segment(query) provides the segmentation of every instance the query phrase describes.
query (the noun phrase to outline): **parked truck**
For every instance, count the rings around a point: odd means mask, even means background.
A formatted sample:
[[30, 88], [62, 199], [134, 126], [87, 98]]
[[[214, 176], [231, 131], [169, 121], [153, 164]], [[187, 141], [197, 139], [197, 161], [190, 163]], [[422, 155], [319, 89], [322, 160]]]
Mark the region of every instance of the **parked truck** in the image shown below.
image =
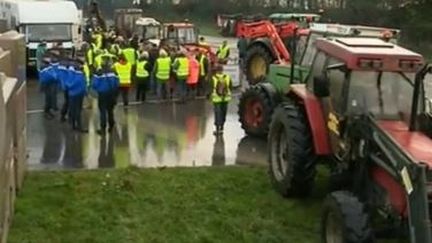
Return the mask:
[[6, 21], [6, 29], [16, 30], [21, 33], [25, 34], [26, 38], [27, 56], [27, 63], [31, 66], [35, 64], [36, 58], [36, 49], [41, 42], [46, 42], [48, 50], [54, 47], [63, 50], [66, 55], [72, 56], [79, 44], [81, 39], [80, 14], [76, 5], [73, 1], [53, 0], [39, 1], [17, 0], [0, 0], [0, 16], [3, 16]]

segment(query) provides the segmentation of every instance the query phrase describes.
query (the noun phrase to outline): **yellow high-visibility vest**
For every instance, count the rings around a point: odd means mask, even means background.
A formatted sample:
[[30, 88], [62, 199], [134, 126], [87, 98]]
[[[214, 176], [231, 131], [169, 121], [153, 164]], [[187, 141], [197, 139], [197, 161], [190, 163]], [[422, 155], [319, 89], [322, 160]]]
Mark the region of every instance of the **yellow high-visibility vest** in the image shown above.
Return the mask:
[[91, 75], [89, 65], [86, 63], [84, 63], [83, 67], [83, 71], [85, 75], [86, 79], [87, 86], [91, 85], [90, 84], [90, 77]]
[[102, 65], [102, 61], [104, 57], [111, 59], [111, 60], [114, 64], [114, 59], [116, 58], [115, 55], [111, 54], [106, 50], [105, 49], [104, 53], [101, 54], [96, 57], [94, 61], [94, 67], [97, 69], [101, 69]]
[[136, 53], [135, 49], [131, 48], [125, 48], [127, 49], [123, 49], [122, 52], [124, 54], [125, 58], [131, 65], [135, 65], [136, 63]]
[[149, 61], [143, 60], [145, 61], [138, 61], [137, 64], [136, 73], [136, 77], [141, 78], [145, 78], [149, 77], [149, 73], [145, 68], [148, 62]]
[[93, 34], [94, 42], [96, 49], [101, 49], [103, 44], [103, 35], [101, 34], [95, 34], [94, 36]]
[[92, 49], [88, 49], [90, 50], [87, 50], [86, 57], [88, 65], [93, 66], [94, 62], [94, 51]]
[[230, 48], [229, 48], [228, 44], [227, 46], [220, 46], [218, 50], [218, 56], [217, 54], [218, 59], [224, 59], [228, 57], [228, 53]]
[[199, 60], [200, 68], [200, 75], [201, 77], [206, 75], [206, 70], [205, 63], [206, 57], [205, 55], [201, 55]]
[[185, 57], [180, 57], [176, 59], [177, 64], [178, 62], [177, 72], [177, 76], [180, 77], [187, 77], [189, 74], [189, 60]]
[[114, 64], [114, 68], [118, 75], [120, 82], [120, 86], [130, 85], [131, 83], [131, 76], [132, 66], [130, 63], [122, 64], [118, 62]]
[[[231, 89], [230, 91], [231, 80], [229, 76], [224, 74], [215, 74], [212, 79], [212, 89], [213, 87], [212, 96], [212, 102], [215, 103], [227, 102], [231, 100]], [[217, 92], [218, 81], [219, 82], [224, 82], [226, 87], [227, 92], [224, 96], [220, 96]]]
[[169, 80], [171, 68], [171, 59], [170, 57], [166, 57], [164, 58], [158, 58], [156, 62], [157, 62], [157, 66], [156, 79], [164, 81]]

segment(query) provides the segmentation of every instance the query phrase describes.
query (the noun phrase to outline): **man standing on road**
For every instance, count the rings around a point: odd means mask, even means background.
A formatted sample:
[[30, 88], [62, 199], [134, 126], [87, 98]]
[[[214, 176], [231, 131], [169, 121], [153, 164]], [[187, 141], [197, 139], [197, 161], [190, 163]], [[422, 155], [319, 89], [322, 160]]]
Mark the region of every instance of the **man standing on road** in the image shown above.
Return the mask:
[[186, 98], [187, 90], [187, 86], [186, 82], [188, 78], [189, 74], [189, 61], [184, 52], [180, 52], [175, 60], [173, 65], [173, 69], [176, 74], [177, 93], [181, 103], [184, 103]]
[[170, 78], [171, 68], [171, 59], [168, 55], [168, 54], [165, 50], [161, 49], [159, 53], [159, 56], [156, 61], [154, 67], [153, 71], [155, 78], [156, 76], [157, 90], [157, 94], [159, 99], [162, 100], [167, 98], [168, 88], [167, 86]]
[[144, 51], [145, 52], [141, 53], [139, 59], [137, 63], [136, 72], [136, 101], [140, 101], [144, 102], [146, 99], [146, 94], [148, 90], [149, 84], [150, 71], [151, 71], [149, 62], [148, 61], [149, 56], [148, 52]]
[[112, 68], [112, 64], [108, 58], [103, 58], [101, 70], [93, 76], [92, 84], [92, 88], [98, 93], [98, 103], [100, 115], [100, 129], [96, 132], [101, 136], [105, 135], [107, 126], [107, 118], [109, 127], [107, 131], [112, 132], [115, 124], [114, 115], [114, 109], [116, 102], [116, 98], [120, 82], [118, 77]]
[[241, 35], [237, 43], [237, 46], [239, 54], [239, 55], [240, 66], [242, 69], [244, 61], [246, 57], [247, 47], [247, 41], [244, 36], [245, 35]]
[[199, 63], [200, 70], [199, 74], [198, 91], [198, 96], [205, 96], [207, 92], [207, 88], [208, 84], [207, 79], [209, 71], [209, 62], [207, 57], [204, 51], [200, 51], [198, 55], [197, 54], [197, 59]]
[[120, 91], [123, 101], [124, 106], [127, 107], [129, 103], [129, 91], [131, 87], [132, 83], [132, 64], [128, 62], [124, 55], [122, 53], [119, 58], [119, 61], [114, 64], [114, 68], [120, 80]]
[[224, 40], [222, 44], [217, 51], [217, 56], [219, 63], [223, 64], [227, 64], [230, 54], [230, 49], [226, 40]]
[[40, 71], [43, 65], [43, 59], [46, 53], [47, 49], [47, 47], [46, 42], [42, 41], [43, 42], [39, 44], [36, 50], [36, 61], [37, 71]]
[[41, 88], [45, 95], [45, 105], [44, 110], [45, 118], [50, 120], [54, 118], [54, 114], [51, 112], [54, 110], [54, 106], [53, 95], [55, 94], [54, 85], [55, 87], [57, 81], [57, 77], [56, 72], [53, 66], [51, 66], [48, 60], [44, 59], [39, 72], [39, 80]]
[[212, 86], [211, 96], [212, 102], [214, 106], [215, 124], [216, 130], [214, 131], [214, 135], [217, 136], [223, 135], [224, 125], [226, 120], [228, 105], [231, 99], [232, 82], [230, 76], [223, 73], [223, 68], [221, 64], [216, 67], [216, 73], [213, 75], [211, 84]]

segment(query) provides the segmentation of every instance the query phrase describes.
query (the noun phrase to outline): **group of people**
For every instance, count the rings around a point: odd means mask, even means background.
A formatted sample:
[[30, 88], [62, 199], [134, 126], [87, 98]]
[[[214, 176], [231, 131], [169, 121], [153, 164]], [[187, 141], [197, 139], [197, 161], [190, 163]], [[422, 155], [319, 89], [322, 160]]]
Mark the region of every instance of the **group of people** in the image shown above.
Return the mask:
[[[117, 97], [121, 96], [124, 107], [129, 106], [129, 90], [135, 85], [137, 101], [145, 101], [148, 92], [155, 93], [160, 100], [177, 98], [180, 103], [184, 103], [188, 98], [194, 98], [198, 96], [210, 96], [215, 106], [215, 115], [216, 135], [222, 134], [227, 110], [227, 105], [231, 96], [231, 78], [223, 73], [222, 65], [217, 65], [214, 70], [210, 70], [210, 62], [205, 49], [185, 50], [174, 50], [162, 45], [158, 47], [145, 45], [139, 46], [139, 43], [132, 40], [126, 41], [121, 37], [117, 37], [109, 41], [99, 32], [94, 32], [92, 43], [84, 43], [78, 57], [74, 59], [66, 57], [60, 52], [51, 51], [46, 53], [39, 53], [42, 59], [38, 64], [39, 76], [40, 83], [45, 93], [45, 118], [54, 119], [54, 112], [58, 110], [56, 97], [59, 90], [63, 91], [65, 101], [61, 110], [61, 121], [69, 121], [74, 130], [80, 132], [88, 132], [82, 125], [81, 114], [84, 99], [91, 93], [97, 93], [98, 105], [100, 113], [100, 128], [97, 132], [102, 135], [112, 130], [115, 124], [114, 113]], [[227, 59], [229, 55], [229, 49], [225, 41], [216, 54], [222, 59]], [[211, 77], [211, 71], [215, 71]]]

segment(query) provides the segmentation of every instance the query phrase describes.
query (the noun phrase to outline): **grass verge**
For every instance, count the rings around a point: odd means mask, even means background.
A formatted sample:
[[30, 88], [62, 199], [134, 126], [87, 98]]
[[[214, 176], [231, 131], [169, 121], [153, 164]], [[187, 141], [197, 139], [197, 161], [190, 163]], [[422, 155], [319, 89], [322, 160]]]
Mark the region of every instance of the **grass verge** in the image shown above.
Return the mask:
[[140, 170], [136, 169], [75, 172], [31, 172], [28, 176], [23, 190], [16, 204], [16, 213], [8, 242], [60, 243], [77, 242], [241, 242], [300, 242], [305, 243], [318, 241], [319, 214], [323, 188], [318, 188], [310, 200], [287, 200], [282, 198], [271, 188], [264, 168], [230, 167], [226, 168], [169, 169], [163, 170]]

